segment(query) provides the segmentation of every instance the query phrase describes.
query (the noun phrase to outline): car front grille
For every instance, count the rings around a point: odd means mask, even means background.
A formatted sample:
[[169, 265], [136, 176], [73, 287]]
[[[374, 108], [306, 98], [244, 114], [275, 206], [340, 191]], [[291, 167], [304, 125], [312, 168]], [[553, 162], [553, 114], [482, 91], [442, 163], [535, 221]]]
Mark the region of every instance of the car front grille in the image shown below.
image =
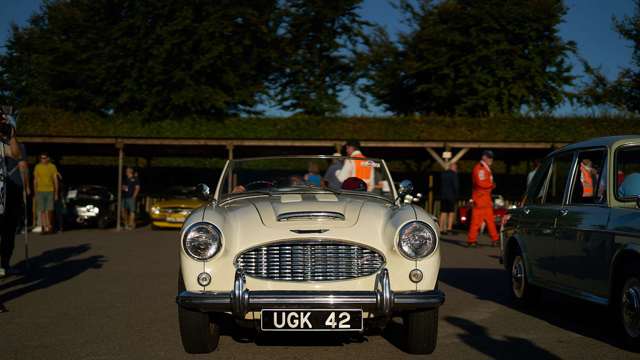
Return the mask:
[[363, 246], [344, 242], [329, 240], [295, 240], [265, 245], [247, 250], [239, 255], [236, 260], [236, 266], [247, 275], [252, 277], [273, 280], [298, 281], [327, 281], [351, 279], [371, 275], [379, 271], [384, 265], [385, 261], [383, 255], [373, 249]]

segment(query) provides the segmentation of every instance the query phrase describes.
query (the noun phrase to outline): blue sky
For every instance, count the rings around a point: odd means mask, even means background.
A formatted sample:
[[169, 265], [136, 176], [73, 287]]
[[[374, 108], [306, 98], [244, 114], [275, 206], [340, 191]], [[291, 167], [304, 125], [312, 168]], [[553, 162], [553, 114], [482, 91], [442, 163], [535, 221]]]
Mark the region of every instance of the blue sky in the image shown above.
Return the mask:
[[[561, 35], [566, 39], [575, 41], [578, 45], [579, 53], [593, 65], [602, 66], [602, 70], [610, 77], [614, 77], [621, 68], [629, 65], [632, 51], [630, 42], [623, 41], [613, 29], [612, 22], [612, 16], [622, 17], [626, 15], [632, 15], [634, 5], [632, 0], [565, 0], [569, 10], [565, 23], [561, 25]], [[39, 8], [41, 0], [0, 0], [0, 43], [4, 43], [9, 34], [10, 23], [24, 24], [30, 15]], [[383, 25], [392, 34], [405, 29], [401, 14], [386, 0], [364, 0], [361, 12], [365, 19]], [[354, 96], [346, 94], [341, 98], [346, 105], [345, 114], [350, 115], [382, 115], [381, 110], [374, 107], [369, 111], [362, 109], [359, 104], [359, 100]], [[566, 105], [556, 111], [560, 114], [578, 113], [584, 111]], [[576, 75], [580, 75], [580, 68], [575, 68]], [[268, 111], [277, 115], [279, 111]]]

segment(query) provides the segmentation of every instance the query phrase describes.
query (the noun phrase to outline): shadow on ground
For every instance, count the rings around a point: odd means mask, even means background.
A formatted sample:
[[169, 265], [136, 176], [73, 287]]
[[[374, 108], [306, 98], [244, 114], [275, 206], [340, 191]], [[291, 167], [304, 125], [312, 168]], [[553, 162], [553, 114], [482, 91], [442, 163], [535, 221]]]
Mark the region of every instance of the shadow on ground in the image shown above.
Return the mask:
[[464, 343], [492, 359], [560, 359], [559, 357], [540, 347], [529, 340], [517, 337], [507, 336], [504, 340], [492, 338], [488, 333], [486, 328], [466, 319], [452, 316], [448, 316], [444, 320], [464, 331], [464, 333], [458, 336]]
[[27, 263], [23, 261], [17, 264], [14, 268], [19, 269], [18, 275], [11, 276], [0, 280], [0, 304], [5, 304], [26, 294], [53, 286], [69, 280], [90, 269], [97, 269], [102, 267], [102, 264], [106, 261], [103, 255], [96, 255], [79, 259], [71, 259], [90, 250], [90, 245], [86, 244], [82, 245], [58, 248], [46, 251], [39, 255], [30, 259], [27, 268]]
[[[510, 284], [507, 272], [501, 269], [471, 268], [444, 268], [440, 270], [439, 280], [448, 285], [474, 295], [481, 300], [491, 301], [540, 319], [546, 322], [569, 331], [604, 342], [614, 346], [623, 348], [624, 344], [616, 337], [616, 332], [612, 321], [613, 317], [606, 307], [579, 300], [549, 291], [544, 291], [539, 301], [531, 305], [519, 305], [512, 300], [510, 293]], [[464, 319], [454, 319], [457, 325], [471, 326], [462, 322]]]

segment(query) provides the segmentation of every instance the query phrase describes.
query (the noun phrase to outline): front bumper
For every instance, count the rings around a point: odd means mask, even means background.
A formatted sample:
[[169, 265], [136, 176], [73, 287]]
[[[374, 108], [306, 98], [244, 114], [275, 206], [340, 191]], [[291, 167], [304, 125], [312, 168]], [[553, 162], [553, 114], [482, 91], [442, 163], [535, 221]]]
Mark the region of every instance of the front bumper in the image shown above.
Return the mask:
[[152, 222], [153, 226], [160, 228], [174, 228], [178, 229], [182, 228], [183, 224], [183, 222], [169, 222], [162, 220], [160, 220], [152, 219]]
[[443, 304], [445, 299], [445, 294], [441, 290], [397, 292], [391, 291], [388, 272], [386, 268], [377, 275], [373, 291], [251, 291], [245, 288], [245, 276], [240, 271], [236, 272], [233, 292], [194, 292], [184, 291], [178, 294], [176, 301], [180, 306], [205, 312], [230, 312], [238, 318], [244, 318], [247, 312], [258, 311], [265, 309], [285, 308], [290, 309], [316, 309], [349, 308], [359, 309], [381, 316], [390, 316], [396, 312], [436, 308]]

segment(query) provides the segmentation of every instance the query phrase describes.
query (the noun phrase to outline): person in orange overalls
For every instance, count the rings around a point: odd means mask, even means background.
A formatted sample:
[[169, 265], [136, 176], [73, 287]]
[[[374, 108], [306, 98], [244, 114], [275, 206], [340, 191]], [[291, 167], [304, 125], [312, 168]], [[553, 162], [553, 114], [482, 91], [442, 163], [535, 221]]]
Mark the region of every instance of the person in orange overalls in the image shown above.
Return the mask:
[[477, 247], [477, 238], [483, 223], [486, 223], [487, 230], [492, 241], [492, 246], [496, 246], [499, 236], [496, 229], [494, 217], [493, 206], [492, 191], [495, 187], [492, 174], [491, 167], [494, 155], [492, 151], [487, 150], [482, 153], [481, 161], [475, 165], [472, 171], [472, 192], [473, 208], [467, 243], [468, 247]]
[[594, 186], [593, 185], [594, 171], [592, 167], [592, 163], [590, 159], [584, 159], [580, 164], [579, 168], [580, 172], [580, 179], [583, 190], [582, 197], [584, 198], [593, 197], [593, 190]]

